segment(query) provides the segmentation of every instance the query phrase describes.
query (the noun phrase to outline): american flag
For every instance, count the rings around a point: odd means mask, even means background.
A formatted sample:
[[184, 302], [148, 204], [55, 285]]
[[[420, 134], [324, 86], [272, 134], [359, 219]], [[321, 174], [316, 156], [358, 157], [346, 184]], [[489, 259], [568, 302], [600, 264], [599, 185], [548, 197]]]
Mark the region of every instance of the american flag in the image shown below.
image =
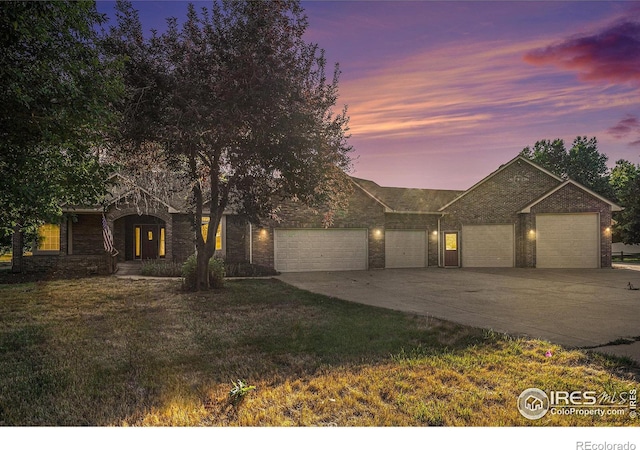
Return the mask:
[[105, 216], [103, 213], [102, 218], [102, 222], [103, 234], [104, 246], [104, 250], [112, 254], [114, 253], [113, 238], [112, 234]]

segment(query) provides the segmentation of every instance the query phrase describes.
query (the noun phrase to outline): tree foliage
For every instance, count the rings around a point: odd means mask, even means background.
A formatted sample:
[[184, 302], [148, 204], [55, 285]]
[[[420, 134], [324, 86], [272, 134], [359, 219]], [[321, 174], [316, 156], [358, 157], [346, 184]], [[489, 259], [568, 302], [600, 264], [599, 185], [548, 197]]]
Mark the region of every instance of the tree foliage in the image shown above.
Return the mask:
[[111, 104], [120, 93], [122, 86], [117, 76], [115, 61], [107, 59], [101, 50], [99, 34], [96, 30], [105, 19], [97, 11], [93, 2], [58, 1], [52, 2], [13, 1], [0, 3], [0, 194], [0, 235], [32, 228], [43, 220], [54, 221], [61, 216], [61, 207], [64, 203], [81, 204], [94, 204], [104, 192], [106, 175], [109, 169], [102, 164], [97, 151], [113, 118]]
[[609, 169], [607, 165], [608, 157], [598, 151], [596, 138], [578, 137], [574, 140], [571, 148], [567, 150], [562, 139], [536, 141], [533, 147], [526, 147], [519, 153], [560, 177], [565, 179], [569, 178], [581, 184], [599, 194], [608, 198], [613, 198], [613, 192], [609, 182]]
[[278, 204], [287, 197], [325, 213], [326, 222], [330, 222], [332, 209], [344, 199], [349, 185], [345, 172], [350, 166], [346, 110], [336, 113], [333, 109], [337, 101], [338, 73], [337, 66], [332, 79], [326, 77], [324, 53], [316, 46], [303, 40], [308, 20], [297, 0], [265, 1], [215, 1], [212, 6], [198, 11], [190, 3], [186, 19], [180, 27], [176, 18], [168, 18], [168, 30], [162, 34], [153, 33], [147, 38], [143, 34], [137, 13], [129, 2], [118, 2], [117, 26], [110, 31], [112, 51], [127, 56], [124, 75], [127, 89], [126, 101], [121, 105], [123, 114], [122, 148], [138, 156], [151, 141], [161, 152], [163, 165], [180, 175], [189, 188], [195, 224], [199, 224], [204, 216], [210, 217], [208, 236], [202, 236], [201, 227], [195, 226], [199, 290], [207, 287], [206, 265], [214, 253], [214, 234], [224, 211], [230, 209], [245, 216], [254, 223], [277, 216]]
[[562, 178], [570, 178], [582, 184], [595, 192], [620, 204], [625, 209], [614, 214], [613, 239], [628, 244], [640, 244], [640, 166], [625, 160], [618, 160], [615, 167], [610, 170], [607, 166], [607, 156], [598, 151], [596, 138], [578, 137], [574, 141], [572, 147], [567, 152], [563, 140], [557, 139], [553, 141], [545, 140], [536, 142], [534, 146], [523, 149], [521, 154]]
[[624, 207], [623, 211], [616, 213], [614, 217], [615, 221], [613, 229], [614, 238], [626, 244], [640, 244], [640, 166], [632, 163], [626, 160], [618, 160], [615, 167], [611, 170], [611, 184], [618, 202]]

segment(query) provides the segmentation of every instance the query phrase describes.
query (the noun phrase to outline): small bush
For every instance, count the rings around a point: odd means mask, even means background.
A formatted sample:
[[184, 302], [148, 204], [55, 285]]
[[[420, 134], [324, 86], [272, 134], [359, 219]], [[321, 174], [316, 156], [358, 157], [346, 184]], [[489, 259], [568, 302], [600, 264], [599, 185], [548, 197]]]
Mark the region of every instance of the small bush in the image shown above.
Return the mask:
[[[182, 266], [181, 272], [184, 287], [188, 290], [196, 290], [197, 286], [197, 256], [193, 253], [185, 262]], [[211, 258], [209, 262], [209, 286], [212, 288], [220, 288], [224, 287], [225, 266], [222, 260], [215, 258]]]
[[178, 277], [182, 276], [182, 264], [173, 262], [152, 260], [144, 260], [142, 263], [141, 274], [145, 276], [166, 277]]
[[241, 262], [239, 263], [225, 263], [225, 272], [227, 277], [250, 277], [271, 276], [280, 274], [274, 269], [269, 267], [253, 264], [246, 262]]

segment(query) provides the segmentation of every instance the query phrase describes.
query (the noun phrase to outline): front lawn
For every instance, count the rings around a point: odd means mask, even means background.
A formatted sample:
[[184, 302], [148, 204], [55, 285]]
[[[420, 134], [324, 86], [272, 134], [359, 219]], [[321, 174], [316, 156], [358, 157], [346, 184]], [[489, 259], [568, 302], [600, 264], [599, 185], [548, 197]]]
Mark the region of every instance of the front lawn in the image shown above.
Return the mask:
[[[545, 390], [626, 392], [637, 386], [628, 362], [566, 349], [540, 341], [517, 339], [433, 319], [357, 305], [301, 291], [275, 280], [249, 280], [228, 282], [225, 290], [199, 294], [181, 292], [179, 281], [135, 281], [104, 277], [74, 280], [0, 285], [0, 425], [132, 425], [353, 426], [574, 425], [585, 426], [638, 424], [627, 415], [606, 417], [564, 416], [548, 414], [537, 422], [523, 418], [516, 408], [516, 399], [524, 389], [534, 387]], [[230, 402], [229, 393], [237, 379], [255, 387], [237, 405]]]

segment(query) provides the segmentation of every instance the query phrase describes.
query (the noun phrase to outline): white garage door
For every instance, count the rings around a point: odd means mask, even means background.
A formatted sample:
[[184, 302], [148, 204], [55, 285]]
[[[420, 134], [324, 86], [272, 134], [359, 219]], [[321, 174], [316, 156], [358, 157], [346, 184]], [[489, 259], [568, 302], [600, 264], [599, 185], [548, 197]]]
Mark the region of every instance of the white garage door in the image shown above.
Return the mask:
[[426, 267], [427, 249], [427, 236], [426, 231], [396, 230], [385, 231], [385, 268], [415, 268]]
[[274, 250], [274, 257], [275, 269], [281, 272], [323, 271], [360, 270], [367, 270], [367, 230], [361, 229], [279, 229], [275, 231]]
[[462, 233], [462, 263], [463, 267], [514, 267], [514, 232], [513, 225], [481, 225], [463, 226]]
[[554, 214], [536, 215], [536, 267], [541, 268], [596, 268], [600, 267], [599, 254], [599, 218], [598, 213], [592, 214]]

